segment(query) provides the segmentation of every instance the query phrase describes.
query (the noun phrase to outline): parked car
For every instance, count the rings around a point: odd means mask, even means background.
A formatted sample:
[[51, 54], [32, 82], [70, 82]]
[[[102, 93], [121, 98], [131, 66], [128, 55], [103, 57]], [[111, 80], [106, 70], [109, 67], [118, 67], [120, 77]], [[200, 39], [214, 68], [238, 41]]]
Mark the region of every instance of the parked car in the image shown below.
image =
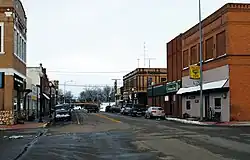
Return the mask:
[[110, 112], [110, 110], [111, 106], [109, 104], [107, 107], [106, 105], [105, 112]]
[[120, 106], [112, 105], [110, 108], [110, 112], [115, 113], [120, 113], [121, 109], [121, 107]]
[[145, 114], [145, 118], [147, 119], [150, 118], [148, 119], [156, 117], [158, 118], [165, 119], [165, 113], [162, 107], [159, 107], [155, 106], [157, 107], [152, 106], [154, 107], [149, 107], [146, 112]]
[[69, 110], [63, 109], [57, 109], [59, 110], [55, 110], [55, 115], [54, 119], [56, 122], [59, 121], [71, 121], [71, 115]]
[[120, 114], [127, 115], [129, 114], [131, 109], [133, 105], [132, 103], [127, 103], [124, 107], [123, 112], [120, 112], [122, 113]]
[[133, 116], [144, 116], [146, 110], [147, 110], [145, 105], [143, 104], [136, 104], [132, 105], [132, 108], [130, 110], [130, 115]]

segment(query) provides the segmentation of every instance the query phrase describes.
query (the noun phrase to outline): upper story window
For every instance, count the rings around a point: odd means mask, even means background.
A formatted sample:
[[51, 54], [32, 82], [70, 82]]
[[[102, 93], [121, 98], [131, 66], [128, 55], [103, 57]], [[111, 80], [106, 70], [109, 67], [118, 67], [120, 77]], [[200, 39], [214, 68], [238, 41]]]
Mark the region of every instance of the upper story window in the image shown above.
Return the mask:
[[26, 53], [27, 55], [26, 50], [26, 41], [25, 39], [17, 29], [14, 29], [14, 53], [18, 59], [25, 63], [26, 63], [26, 56], [27, 58]]
[[206, 60], [213, 58], [214, 45], [213, 38], [213, 37], [210, 38], [205, 41], [206, 49], [206, 54], [205, 52], [206, 57], [205, 55]]
[[4, 22], [0, 22], [0, 54], [4, 54]]
[[185, 68], [189, 66], [189, 54], [188, 50], [185, 50], [183, 53], [183, 68]]
[[223, 31], [216, 35], [216, 55], [217, 57], [225, 54], [226, 52], [226, 38], [225, 31]]
[[197, 45], [196, 45], [192, 47], [191, 48], [191, 52], [190, 63], [193, 64], [197, 63], [198, 61], [197, 47]]

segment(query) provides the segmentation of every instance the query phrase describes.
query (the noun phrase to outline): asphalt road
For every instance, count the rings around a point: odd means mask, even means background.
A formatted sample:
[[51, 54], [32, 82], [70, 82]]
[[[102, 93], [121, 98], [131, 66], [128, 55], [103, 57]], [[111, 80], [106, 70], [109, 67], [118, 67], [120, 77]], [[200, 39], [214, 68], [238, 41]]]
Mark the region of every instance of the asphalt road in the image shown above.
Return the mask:
[[[44, 134], [33, 139], [24, 152], [17, 160], [89, 160], [129, 160], [205, 160], [227, 160], [229, 159], [250, 160], [250, 127], [243, 127], [239, 128], [196, 126], [160, 120], [149, 120], [142, 117], [135, 117], [123, 116], [118, 114], [98, 113], [86, 113], [80, 110], [73, 113], [72, 122], [58, 122], [46, 130], [43, 130]], [[14, 145], [16, 141], [19, 144], [29, 141], [35, 134], [42, 132], [37, 130], [28, 132], [22, 139], [11, 140], [7, 139], [1, 139], [6, 143]], [[9, 156], [5, 153], [1, 152], [0, 156], [0, 160], [2, 160], [1, 155], [5, 155], [4, 160]]]

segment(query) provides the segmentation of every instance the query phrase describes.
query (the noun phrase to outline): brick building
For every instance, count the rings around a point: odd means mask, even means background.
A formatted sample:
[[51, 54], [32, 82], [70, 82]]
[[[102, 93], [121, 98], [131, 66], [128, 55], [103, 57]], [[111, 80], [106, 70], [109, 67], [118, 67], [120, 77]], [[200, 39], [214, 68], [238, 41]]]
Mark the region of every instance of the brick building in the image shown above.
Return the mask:
[[[22, 92], [25, 88], [26, 74], [26, 47], [27, 19], [22, 3], [18, 0], [5, 0], [0, 2], [0, 79], [2, 83], [0, 83], [0, 122], [9, 123], [13, 117], [14, 104], [16, 103], [20, 105], [22, 96]], [[10, 117], [9, 121], [2, 117]]]
[[182, 115], [182, 108], [181, 95], [177, 95], [176, 93], [179, 89], [181, 87], [182, 71], [182, 36], [181, 34], [176, 37], [167, 43], [167, 50], [166, 48], [167, 54], [167, 70], [168, 76], [167, 81], [159, 83], [160, 84], [151, 85], [148, 89], [148, 104], [154, 106], [158, 106], [163, 107], [167, 115], [169, 115], [177, 117], [181, 117]]
[[133, 71], [125, 75], [123, 78], [124, 91], [123, 92], [123, 99], [128, 102], [131, 102], [132, 94], [133, 92], [135, 103], [143, 104], [147, 104], [147, 89], [151, 82], [158, 83], [162, 82], [167, 80], [167, 69], [165, 68], [138, 68]]
[[[213, 110], [220, 117], [220, 121], [229, 121], [238, 120], [242, 121], [246, 120], [250, 120], [250, 85], [249, 81], [250, 77], [250, 8], [250, 4], [229, 3], [225, 5], [208, 17], [202, 21], [203, 39], [202, 45], [203, 47], [203, 87], [204, 91], [203, 102], [204, 106], [203, 114], [206, 119], [209, 115], [209, 109]], [[199, 37], [198, 24], [182, 34], [182, 69], [182, 88], [176, 93], [182, 95], [182, 113], [187, 113], [193, 117], [200, 117], [199, 104], [199, 88], [197, 81], [189, 79], [189, 65], [198, 65], [199, 57]]]

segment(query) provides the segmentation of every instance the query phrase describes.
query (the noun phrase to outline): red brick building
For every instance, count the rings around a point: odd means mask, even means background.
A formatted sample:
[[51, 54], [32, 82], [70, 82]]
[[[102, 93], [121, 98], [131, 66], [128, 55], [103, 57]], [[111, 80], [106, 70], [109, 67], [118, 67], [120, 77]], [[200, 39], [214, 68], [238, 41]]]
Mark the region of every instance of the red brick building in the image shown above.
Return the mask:
[[[25, 89], [26, 73], [26, 43], [27, 23], [27, 19], [22, 3], [18, 0], [6, 0], [4, 1], [0, 1], [0, 83], [0, 122], [4, 121], [8, 123], [12, 121], [13, 116], [14, 104], [17, 103], [17, 99], [20, 99], [22, 90]], [[9, 117], [9, 119], [3, 118], [5, 117]]]
[[[225, 5], [208, 17], [202, 21], [203, 41], [203, 71], [204, 81], [203, 114], [207, 118], [209, 109], [211, 109], [220, 115], [220, 121], [229, 121], [240, 120], [238, 121], [250, 120], [250, 51], [250, 4], [230, 3]], [[178, 92], [178, 94], [182, 95], [182, 113], [187, 113], [193, 117], [200, 117], [199, 104], [199, 87], [195, 81], [189, 78], [189, 65], [198, 65], [199, 57], [199, 37], [198, 24], [182, 34], [182, 69], [182, 87]]]
[[[166, 111], [167, 115], [171, 115], [173, 116], [180, 117], [182, 116], [181, 97], [180, 95], [176, 95], [176, 93], [181, 86], [182, 72], [182, 34], [180, 34], [169, 42], [167, 44], [167, 65], [168, 79], [167, 83], [166, 88], [168, 88], [166, 96], [167, 96], [166, 101]], [[171, 90], [169, 89], [172, 88]]]

